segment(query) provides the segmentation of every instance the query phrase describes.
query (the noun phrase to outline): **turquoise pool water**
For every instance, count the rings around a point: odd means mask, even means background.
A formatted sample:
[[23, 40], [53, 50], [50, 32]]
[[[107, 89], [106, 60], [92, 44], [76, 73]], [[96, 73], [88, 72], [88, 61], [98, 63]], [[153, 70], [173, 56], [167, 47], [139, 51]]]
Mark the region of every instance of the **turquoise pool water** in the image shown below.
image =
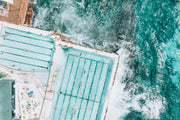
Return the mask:
[[35, 76], [41, 80], [43, 84], [47, 84], [47, 82], [51, 66], [51, 62], [53, 57], [53, 53], [55, 44], [53, 44], [54, 40], [52, 38], [36, 34], [7, 27], [2, 27], [2, 29], [0, 39], [0, 45], [1, 43], [0, 52], [1, 52], [0, 57], [0, 64], [9, 68], [21, 71], [33, 72]]
[[[92, 53], [87, 52], [80, 50], [75, 49], [73, 48], [61, 47], [57, 66], [56, 73], [59, 77], [55, 78], [54, 79], [54, 84], [55, 96], [50, 119], [53, 120], [89, 120], [100, 119], [102, 110], [104, 105], [105, 99], [107, 93], [107, 89], [109, 85], [109, 81], [111, 76], [112, 67], [114, 63], [114, 59]], [[62, 70], [58, 70], [61, 65]], [[65, 59], [63, 63], [62, 59]]]

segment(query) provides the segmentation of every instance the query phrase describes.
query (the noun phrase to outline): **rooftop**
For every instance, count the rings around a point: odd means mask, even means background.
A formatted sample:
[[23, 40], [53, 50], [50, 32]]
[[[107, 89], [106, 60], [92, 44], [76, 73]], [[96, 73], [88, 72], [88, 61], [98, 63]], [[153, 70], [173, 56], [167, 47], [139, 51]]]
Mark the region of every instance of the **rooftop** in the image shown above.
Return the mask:
[[0, 120], [11, 120], [12, 118], [12, 99], [11, 101], [12, 95], [12, 81], [10, 80], [0, 80]]
[[24, 24], [25, 19], [26, 15], [26, 13], [28, 6], [29, 0], [1, 0], [1, 2], [3, 5], [3, 7], [0, 7], [0, 19], [1, 21], [5, 21], [9, 23], [18, 24], [22, 24], [20, 25]]

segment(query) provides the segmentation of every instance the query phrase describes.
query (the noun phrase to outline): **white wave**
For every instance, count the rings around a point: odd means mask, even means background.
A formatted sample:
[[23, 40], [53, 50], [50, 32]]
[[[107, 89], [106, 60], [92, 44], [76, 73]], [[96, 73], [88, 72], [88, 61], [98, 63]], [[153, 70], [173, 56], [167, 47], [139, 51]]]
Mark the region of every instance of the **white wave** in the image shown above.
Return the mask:
[[[130, 69], [128, 65], [129, 61], [134, 60], [129, 57], [131, 54], [131, 52], [127, 50], [124, 46], [130, 45], [130, 43], [124, 42], [123, 42], [118, 52], [116, 52], [120, 55], [119, 64], [118, 70], [116, 78], [115, 83], [112, 89], [109, 103], [108, 108], [109, 106], [106, 118], [108, 120], [123, 120], [130, 112], [130, 110], [135, 110], [133, 111], [141, 112], [144, 119], [160, 119], [160, 113], [164, 111], [165, 107], [164, 108], [165, 103], [165, 99], [161, 96], [152, 92], [150, 87], [146, 88], [145, 86], [141, 86], [144, 88], [144, 92], [140, 94], [134, 94], [134, 93], [140, 85], [141, 84], [129, 83], [129, 87], [130, 86], [127, 91], [126, 89], [127, 85], [126, 84], [124, 81], [128, 75], [128, 77], [130, 77], [134, 74], [132, 70]], [[141, 104], [140, 101], [142, 99], [146, 102], [143, 104]], [[157, 93], [158, 93], [158, 86], [157, 89]], [[134, 49], [138, 49], [136, 48], [131, 48]]]
[[109, 108], [107, 114], [107, 120], [116, 120], [123, 119], [130, 111], [127, 109], [130, 108], [132, 106], [131, 103], [126, 102], [129, 101], [131, 99], [128, 91], [124, 91], [124, 89], [126, 85], [121, 81], [124, 81], [127, 74], [130, 73], [129, 76], [130, 74], [129, 78], [133, 73], [133, 72], [129, 67], [127, 64], [127, 61], [132, 60], [129, 57], [129, 56], [131, 53], [126, 48], [122, 47], [123, 46], [126, 44], [127, 46], [127, 43], [123, 42], [122, 45], [118, 52], [116, 52], [120, 55], [119, 62], [118, 71], [116, 77], [115, 83], [112, 89], [111, 95], [110, 98], [111, 98], [109, 104]]
[[44, 24], [44, 19], [48, 10], [48, 8], [45, 8], [41, 7], [43, 8], [38, 8], [38, 13], [33, 22], [33, 27], [38, 27], [43, 24]]

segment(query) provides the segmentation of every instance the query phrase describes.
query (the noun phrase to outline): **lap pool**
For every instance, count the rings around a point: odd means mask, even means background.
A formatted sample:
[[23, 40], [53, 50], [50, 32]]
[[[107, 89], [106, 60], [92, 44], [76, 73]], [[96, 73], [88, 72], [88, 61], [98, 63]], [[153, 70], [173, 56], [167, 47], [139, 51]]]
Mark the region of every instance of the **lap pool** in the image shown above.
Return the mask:
[[114, 59], [112, 58], [84, 51], [73, 48], [61, 46], [58, 51], [60, 51], [56, 68], [55, 73], [59, 77], [54, 78], [54, 83], [53, 88], [55, 92], [55, 95], [51, 112], [50, 117], [51, 120], [95, 120], [95, 119], [99, 120], [101, 117], [101, 115], [105, 100], [109, 83], [114, 62]]
[[16, 29], [7, 27], [8, 26], [2, 26], [0, 36], [0, 64], [9, 68], [13, 70], [16, 70], [25, 72], [29, 72], [33, 73], [34, 76], [41, 80], [41, 81], [43, 85], [47, 85], [48, 80], [51, 67], [51, 62], [53, 57], [54, 49], [55, 46], [54, 41], [51, 37], [43, 36], [39, 34], [31, 33], [29, 32]]

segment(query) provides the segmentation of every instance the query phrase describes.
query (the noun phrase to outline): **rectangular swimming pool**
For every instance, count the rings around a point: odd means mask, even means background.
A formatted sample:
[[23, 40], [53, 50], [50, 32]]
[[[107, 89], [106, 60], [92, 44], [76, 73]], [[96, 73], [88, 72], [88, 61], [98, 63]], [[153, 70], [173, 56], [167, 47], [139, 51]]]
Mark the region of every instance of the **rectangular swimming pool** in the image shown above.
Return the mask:
[[[52, 109], [51, 112], [50, 119], [53, 120], [99, 120], [101, 119], [101, 115], [105, 100], [113, 66], [114, 62], [114, 59], [112, 58], [81, 50], [76, 49], [68, 47], [61, 46], [59, 52], [60, 50], [60, 54], [57, 61], [58, 61], [57, 66], [58, 70], [55, 71], [59, 71], [55, 73], [60, 77], [54, 78], [55, 84], [54, 82], [54, 86], [55, 96]], [[62, 69], [60, 71], [59, 68], [60, 68]], [[66, 60], [61, 60], [64, 59]]]
[[47, 85], [47, 84], [49, 77], [51, 66], [51, 62], [53, 58], [55, 44], [54, 43], [54, 39], [50, 38], [52, 37], [44, 36], [39, 34], [33, 33], [26, 31], [21, 30], [12, 28], [6, 26], [2, 26], [0, 36], [0, 64], [11, 69], [26, 72], [32, 72], [35, 77], [41, 80], [41, 81], [43, 85]]

